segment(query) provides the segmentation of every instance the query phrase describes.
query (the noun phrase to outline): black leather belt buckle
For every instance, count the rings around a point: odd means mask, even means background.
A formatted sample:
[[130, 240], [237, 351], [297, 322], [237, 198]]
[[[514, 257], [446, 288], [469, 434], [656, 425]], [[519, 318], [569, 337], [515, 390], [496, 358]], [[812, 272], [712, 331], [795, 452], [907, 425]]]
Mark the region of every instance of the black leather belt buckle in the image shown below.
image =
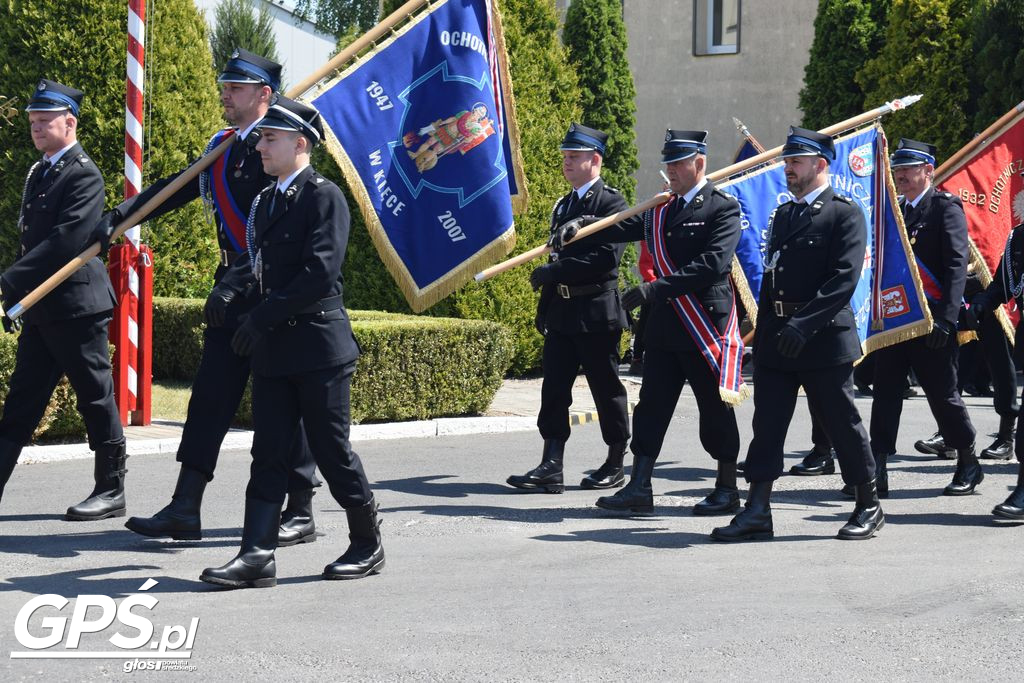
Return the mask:
[[778, 317], [786, 317], [785, 309], [783, 303], [778, 301], [774, 301], [773, 303], [775, 315]]
[[563, 284], [557, 284], [556, 289], [557, 293], [563, 298], [567, 299], [571, 298], [571, 294], [570, 289], [567, 285]]
[[220, 264], [226, 267], [231, 265], [231, 260], [229, 260], [229, 255], [227, 250], [221, 249], [220, 252]]

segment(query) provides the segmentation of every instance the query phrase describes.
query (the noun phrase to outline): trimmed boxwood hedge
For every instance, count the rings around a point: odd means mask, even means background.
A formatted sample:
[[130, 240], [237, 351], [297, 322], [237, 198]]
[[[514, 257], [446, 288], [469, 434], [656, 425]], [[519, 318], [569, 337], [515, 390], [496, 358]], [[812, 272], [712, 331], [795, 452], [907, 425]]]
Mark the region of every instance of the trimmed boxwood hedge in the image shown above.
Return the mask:
[[[407, 420], [479, 413], [487, 409], [512, 360], [513, 350], [512, 336], [503, 325], [488, 321], [440, 318], [373, 311], [349, 311], [353, 330], [362, 351], [352, 388], [352, 416], [354, 422]], [[203, 300], [156, 298], [154, 302], [154, 378], [191, 381], [201, 358]], [[239, 425], [251, 425], [250, 395], [247, 391], [236, 420]]]

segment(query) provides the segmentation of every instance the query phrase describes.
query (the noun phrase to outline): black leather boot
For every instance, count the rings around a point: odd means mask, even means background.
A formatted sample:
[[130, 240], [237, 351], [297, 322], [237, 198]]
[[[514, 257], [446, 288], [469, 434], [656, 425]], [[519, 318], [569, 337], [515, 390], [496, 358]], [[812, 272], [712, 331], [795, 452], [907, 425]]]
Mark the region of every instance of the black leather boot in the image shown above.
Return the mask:
[[596, 505], [601, 508], [621, 512], [646, 513], [653, 512], [653, 494], [651, 481], [655, 459], [646, 456], [634, 455], [630, 481], [619, 491], [613, 495], [598, 498]]
[[3, 491], [16, 465], [22, 449], [21, 445], [6, 439], [0, 439], [0, 500], [2, 500]]
[[790, 474], [801, 476], [813, 476], [829, 474], [835, 474], [836, 470], [834, 458], [830, 448], [826, 453], [815, 447], [811, 451], [800, 463], [793, 465], [790, 469]]
[[993, 514], [1000, 517], [1013, 520], [1024, 521], [1024, 464], [1019, 465], [1017, 484], [1015, 489], [1009, 496], [1006, 501], [996, 506], [993, 510]]
[[359, 579], [379, 572], [385, 565], [385, 560], [375, 499], [362, 506], [345, 510], [348, 519], [350, 544], [347, 550], [333, 563], [326, 566], [323, 571], [323, 578], [334, 580]]
[[176, 540], [198, 540], [202, 539], [200, 511], [202, 499], [207, 483], [207, 475], [183, 465], [180, 469], [175, 489], [170, 503], [151, 517], [130, 517], [125, 524], [126, 528], [144, 536], [156, 538], [170, 538]]
[[583, 478], [580, 485], [585, 490], [616, 488], [623, 485], [625, 481], [623, 462], [628, 443], [626, 441], [609, 445], [606, 461], [595, 471]]
[[942, 459], [947, 459], [951, 460], [956, 458], [956, 450], [948, 447], [945, 443], [943, 438], [940, 432], [935, 432], [930, 438], [918, 440], [914, 445], [915, 449], [922, 454], [934, 455]]
[[513, 475], [507, 478], [507, 483], [516, 488], [528, 490], [542, 490], [548, 493], [564, 493], [563, 471], [564, 441], [547, 439], [544, 443], [541, 465], [523, 475]]
[[713, 540], [724, 542], [731, 542], [753, 540], [768, 540], [774, 536], [770, 505], [770, 500], [773, 482], [751, 482], [745, 508], [737, 515], [733, 519], [728, 526], [716, 528], [712, 531], [711, 536]]
[[838, 531], [837, 538], [845, 540], [864, 540], [870, 538], [880, 529], [884, 526], [884, 515], [881, 509], [875, 480], [855, 486], [856, 502], [853, 512], [847, 523]]
[[281, 504], [251, 498], [247, 498], [245, 504], [245, 514], [243, 532], [240, 550], [234, 559], [221, 567], [204, 569], [200, 577], [204, 582], [232, 588], [258, 588], [276, 586], [276, 565], [274, 556], [281, 513]]
[[312, 499], [315, 494], [314, 488], [288, 494], [287, 504], [282, 513], [278, 536], [278, 547], [287, 547], [302, 543], [308, 543], [316, 541], [316, 531], [313, 516]]
[[943, 493], [950, 496], [968, 495], [973, 493], [977, 485], [982, 482], [984, 475], [975, 453], [974, 444], [969, 447], [957, 450], [957, 465], [952, 482], [946, 486]]
[[95, 486], [89, 497], [80, 503], [67, 509], [65, 519], [72, 521], [87, 521], [126, 516], [124, 485], [126, 470], [126, 447], [124, 442], [120, 444], [104, 446], [96, 450], [94, 458], [94, 472]]
[[[889, 492], [889, 485], [887, 469], [887, 459], [890, 454], [883, 453], [878, 454], [874, 454], [875, 466], [875, 485], [878, 498], [888, 498]], [[858, 495], [855, 491], [855, 495]]]
[[739, 509], [740, 505], [737, 482], [737, 468], [735, 462], [726, 462], [719, 460], [717, 464], [717, 475], [714, 491], [694, 506], [693, 513], [697, 516], [708, 516], [732, 513]]
[[1015, 430], [1016, 416], [1000, 416], [1000, 424], [996, 439], [990, 446], [981, 451], [980, 458], [986, 459], [1009, 460], [1013, 457], [1013, 447], [1015, 435]]

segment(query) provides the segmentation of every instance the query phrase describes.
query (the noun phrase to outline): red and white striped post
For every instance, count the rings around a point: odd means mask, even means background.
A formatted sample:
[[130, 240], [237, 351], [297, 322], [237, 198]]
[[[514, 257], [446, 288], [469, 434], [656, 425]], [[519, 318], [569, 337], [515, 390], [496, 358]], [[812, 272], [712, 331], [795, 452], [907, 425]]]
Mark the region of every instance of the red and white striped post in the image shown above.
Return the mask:
[[[151, 346], [149, 335], [140, 336], [140, 328], [145, 331], [151, 330], [152, 288], [140, 294], [140, 280], [152, 282], [152, 274], [145, 271], [152, 268], [151, 251], [140, 243], [140, 229], [135, 225], [125, 233], [126, 242], [112, 249], [110, 257], [112, 276], [118, 291], [118, 305], [111, 330], [115, 345], [115, 384], [118, 408], [123, 423], [127, 424], [129, 412], [132, 424], [150, 424]], [[139, 194], [142, 187], [145, 39], [145, 0], [129, 0], [128, 25], [125, 129], [125, 199]]]

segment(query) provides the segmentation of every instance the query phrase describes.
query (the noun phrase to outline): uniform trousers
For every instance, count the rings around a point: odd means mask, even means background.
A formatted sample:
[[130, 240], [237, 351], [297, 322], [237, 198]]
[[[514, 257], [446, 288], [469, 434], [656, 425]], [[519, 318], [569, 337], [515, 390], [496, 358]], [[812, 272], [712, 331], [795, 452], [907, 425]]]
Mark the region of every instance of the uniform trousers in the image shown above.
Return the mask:
[[688, 381], [695, 395], [699, 413], [699, 437], [703, 448], [716, 460], [736, 462], [740, 446], [738, 428], [733, 407], [721, 400], [718, 380], [712, 372], [705, 358], [696, 351], [648, 347], [645, 351], [643, 374], [639, 400], [633, 415], [633, 437], [630, 448], [635, 455], [657, 459], [684, 384]]
[[[235, 416], [251, 373], [250, 358], [233, 353], [230, 342], [236, 327], [207, 327], [204, 333], [204, 341], [200, 365], [193, 381], [186, 419], [176, 460], [189, 468], [203, 473], [208, 480], [212, 480], [223, 440]], [[291, 452], [290, 459], [294, 466], [287, 476], [288, 493], [307, 490], [319, 486], [320, 482], [315, 473], [316, 465], [309, 451], [303, 430], [299, 428], [292, 433], [291, 443], [285, 448]]]
[[109, 358], [108, 329], [112, 317], [109, 311], [76, 318], [38, 325], [26, 324], [18, 338], [15, 365], [0, 421], [0, 437], [23, 446], [27, 443], [41, 420], [51, 397], [62, 376], [66, 375], [77, 396], [77, 408], [85, 422], [90, 449], [95, 450], [124, 443], [124, 435], [115, 401], [111, 366]]
[[543, 375], [541, 402], [537, 423], [542, 438], [548, 440], [567, 441], [570, 435], [569, 410], [572, 403], [572, 388], [581, 367], [587, 379], [597, 409], [603, 440], [609, 445], [628, 441], [630, 436], [627, 406], [627, 393], [618, 375], [619, 354], [618, 349], [622, 330], [572, 334], [550, 331], [545, 336], [542, 361]]
[[348, 364], [289, 375], [270, 377], [254, 372], [253, 409], [255, 429], [252, 451], [253, 459], [247, 497], [277, 504], [284, 502], [289, 472], [295, 467], [293, 450], [289, 448], [292, 438], [301, 421], [314, 459], [334, 498], [344, 508], [357, 508], [369, 503], [373, 496], [359, 457], [352, 449], [350, 442], [350, 384], [356, 365], [354, 361]]
[[923, 337], [916, 338], [875, 351], [876, 362], [870, 425], [871, 445], [874, 452], [880, 454], [892, 454], [896, 452], [896, 444], [903, 401], [903, 381], [908, 369], [912, 368], [927, 399], [940, 433], [949, 448], [964, 449], [974, 445], [975, 431], [957, 388], [958, 347], [955, 335], [951, 335], [946, 345], [938, 349], [929, 349]]
[[843, 481], [848, 484], [859, 485], [874, 479], [875, 467], [867, 432], [854, 402], [851, 362], [835, 366], [805, 370], [782, 370], [756, 365], [754, 372], [754, 397], [753, 438], [749, 446], [744, 474], [747, 481], [752, 483], [774, 481], [783, 473], [785, 439], [795, 408], [799, 387], [803, 386], [808, 400], [831, 441], [839, 461]]
[[993, 391], [993, 403], [996, 413], [1004, 417], [1014, 416], [1018, 414], [1019, 408], [1016, 398], [1016, 371], [1012, 357], [1012, 349], [1000, 323], [996, 315], [985, 315], [980, 322], [978, 332], [979, 344], [989, 368]]
[[828, 453], [831, 449], [831, 444], [822, 424], [821, 418], [818, 415], [813, 406], [808, 405], [811, 421], [811, 440], [815, 449], [823, 453]]

